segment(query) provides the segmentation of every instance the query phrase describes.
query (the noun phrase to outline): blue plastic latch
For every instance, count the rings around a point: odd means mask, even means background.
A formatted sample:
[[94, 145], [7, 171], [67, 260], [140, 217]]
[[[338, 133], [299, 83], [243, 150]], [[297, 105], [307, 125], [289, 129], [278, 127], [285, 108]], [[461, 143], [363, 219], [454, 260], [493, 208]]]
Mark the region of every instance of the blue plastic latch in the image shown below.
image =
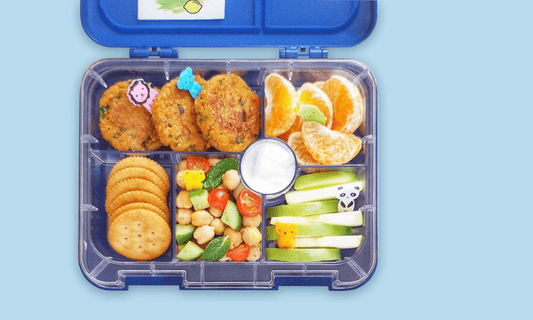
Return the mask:
[[159, 57], [164, 58], [177, 58], [179, 57], [177, 49], [169, 48], [160, 48], [148, 47], [146, 48], [138, 48], [130, 49], [130, 58], [147, 58], [151, 56]]
[[283, 59], [283, 58], [292, 59], [302, 58], [319, 59], [328, 59], [328, 53], [327, 49], [323, 49], [319, 47], [311, 47], [303, 46], [299, 47], [295, 46], [292, 46], [280, 49], [279, 57]]

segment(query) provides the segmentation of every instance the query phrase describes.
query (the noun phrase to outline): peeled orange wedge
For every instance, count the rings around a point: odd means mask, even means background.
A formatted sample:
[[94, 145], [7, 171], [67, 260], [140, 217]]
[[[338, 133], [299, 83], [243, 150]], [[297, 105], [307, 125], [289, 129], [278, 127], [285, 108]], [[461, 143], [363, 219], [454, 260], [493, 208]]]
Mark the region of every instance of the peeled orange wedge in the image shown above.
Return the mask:
[[325, 81], [317, 81], [312, 84], [314, 85], [320, 89], [322, 89], [323, 85], [324, 85]]
[[304, 83], [297, 92], [298, 96], [298, 101], [299, 105], [312, 105], [318, 108], [327, 119], [325, 125], [327, 128], [331, 128], [333, 119], [333, 108], [332, 103], [330, 99], [327, 94], [316, 86], [310, 83]]
[[310, 154], [314, 159], [322, 164], [331, 165], [338, 165], [347, 163], [357, 155], [361, 149], [362, 145], [362, 140], [350, 133], [344, 133], [331, 130], [316, 122], [305, 122], [302, 126], [302, 137], [306, 148]]
[[293, 125], [296, 119], [297, 103], [297, 94], [295, 89], [289, 81], [283, 77], [277, 74], [271, 74], [265, 78], [265, 135], [268, 137], [276, 137], [288, 131]]
[[307, 149], [304, 143], [303, 137], [301, 132], [294, 132], [289, 136], [287, 141], [288, 145], [292, 148], [295, 153], [297, 160], [298, 164], [303, 165], [319, 165], [320, 163], [314, 159]]
[[288, 140], [291, 134], [297, 132], [301, 132], [301, 128], [305, 120], [303, 117], [299, 116], [297, 116], [293, 125], [289, 130], [277, 137], [278, 138], [286, 142], [288, 142]]
[[363, 97], [360, 91], [350, 81], [343, 77], [339, 76], [333, 76], [323, 84], [322, 89], [329, 97], [333, 105], [333, 111], [334, 117], [331, 129], [339, 132], [351, 134], [360, 126], [363, 120], [363, 115], [365, 107]]

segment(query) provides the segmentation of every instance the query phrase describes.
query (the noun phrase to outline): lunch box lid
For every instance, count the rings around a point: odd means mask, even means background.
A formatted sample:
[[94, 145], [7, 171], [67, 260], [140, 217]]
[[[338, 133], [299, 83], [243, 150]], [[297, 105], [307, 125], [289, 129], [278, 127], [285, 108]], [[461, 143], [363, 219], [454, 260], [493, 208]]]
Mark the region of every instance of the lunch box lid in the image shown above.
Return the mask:
[[[130, 57], [156, 56], [167, 57], [177, 57], [177, 47], [280, 47], [280, 57], [295, 58], [301, 56], [308, 56], [312, 58], [327, 58], [327, 47], [346, 47], [353, 46], [363, 41], [371, 34], [377, 20], [377, 0], [225, 0], [224, 18], [211, 20], [168, 20], [168, 18], [157, 20], [151, 15], [147, 20], [143, 6], [147, 3], [156, 8], [157, 12], [167, 12], [158, 6], [174, 3], [189, 2], [185, 0], [81, 0], [81, 19], [83, 27], [88, 36], [99, 44], [110, 47], [130, 47]], [[220, 3], [224, 0], [188, 0], [205, 7], [215, 2]]]

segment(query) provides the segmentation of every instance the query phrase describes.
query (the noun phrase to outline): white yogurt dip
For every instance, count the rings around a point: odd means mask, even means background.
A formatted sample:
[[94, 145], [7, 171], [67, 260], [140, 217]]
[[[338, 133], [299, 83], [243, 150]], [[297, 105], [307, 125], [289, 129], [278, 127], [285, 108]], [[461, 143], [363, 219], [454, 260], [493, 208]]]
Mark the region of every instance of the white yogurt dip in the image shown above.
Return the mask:
[[281, 140], [277, 139], [263, 139], [248, 146], [242, 159], [240, 165], [241, 176], [245, 185], [253, 191], [259, 193], [271, 195], [287, 191], [294, 180], [296, 171], [296, 158], [291, 148]]

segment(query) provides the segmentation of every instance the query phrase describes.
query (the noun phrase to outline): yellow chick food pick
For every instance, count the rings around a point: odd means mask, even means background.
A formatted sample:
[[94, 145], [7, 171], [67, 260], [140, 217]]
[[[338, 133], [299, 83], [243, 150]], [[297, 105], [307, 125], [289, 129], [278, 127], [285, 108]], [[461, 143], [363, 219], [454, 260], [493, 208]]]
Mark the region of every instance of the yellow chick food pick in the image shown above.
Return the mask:
[[284, 248], [293, 249], [295, 245], [294, 242], [294, 236], [298, 233], [298, 229], [297, 224], [276, 222], [275, 225], [275, 232], [279, 235], [278, 242], [278, 248]]
[[202, 183], [206, 178], [205, 174], [203, 170], [185, 170], [183, 175], [183, 179], [185, 182], [187, 191], [197, 190], [198, 189], [202, 189]]

